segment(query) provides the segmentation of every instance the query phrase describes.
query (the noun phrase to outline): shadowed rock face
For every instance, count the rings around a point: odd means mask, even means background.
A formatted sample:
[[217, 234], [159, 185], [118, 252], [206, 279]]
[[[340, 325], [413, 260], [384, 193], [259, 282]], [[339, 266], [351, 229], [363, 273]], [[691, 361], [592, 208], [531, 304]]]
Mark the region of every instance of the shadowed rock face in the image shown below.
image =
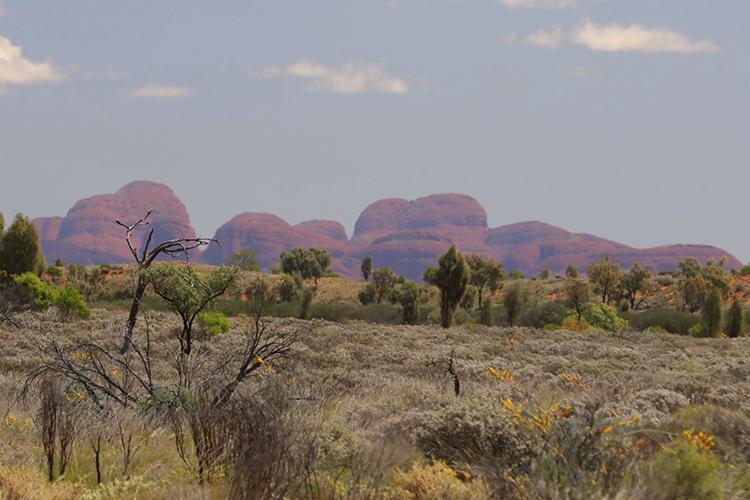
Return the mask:
[[195, 236], [186, 208], [168, 186], [154, 182], [138, 181], [129, 184], [113, 194], [99, 195], [78, 201], [59, 223], [59, 229], [53, 230], [59, 218], [35, 219], [37, 226], [42, 228], [42, 240], [45, 254], [50, 261], [60, 257], [72, 263], [96, 264], [129, 262], [132, 258], [124, 240], [124, 229], [113, 222], [118, 219], [126, 223], [133, 223], [145, 215], [149, 209], [153, 209], [148, 227], [134, 233], [134, 243], [140, 245], [150, 229], [154, 228], [154, 242], [181, 237], [190, 238]]
[[[485, 210], [474, 198], [460, 194], [437, 194], [411, 201], [394, 198], [380, 200], [368, 206], [357, 220], [351, 241], [339, 222], [315, 220], [292, 225], [272, 214], [247, 212], [234, 217], [219, 228], [214, 236], [221, 244], [212, 244], [200, 257], [203, 262], [219, 265], [243, 248], [257, 252], [262, 269], [268, 270], [278, 262], [280, 253], [295, 247], [323, 247], [333, 255], [333, 270], [345, 276], [358, 277], [361, 258], [372, 255], [376, 267], [389, 266], [399, 273], [418, 280], [426, 267], [436, 264], [438, 257], [453, 243], [466, 253], [479, 253], [503, 261], [508, 269], [519, 269], [526, 273], [536, 273], [543, 269], [561, 274], [569, 264], [584, 270], [591, 262], [606, 254], [620, 261], [625, 268], [638, 261], [658, 271], [675, 269], [680, 259], [694, 257], [703, 262], [710, 258], [727, 257], [729, 268], [742, 266], [738, 260], [723, 250], [714, 247], [697, 245], [678, 245], [646, 249], [638, 249], [591, 235], [572, 233], [564, 229], [540, 222], [525, 222], [489, 229]], [[60, 257], [75, 263], [109, 263], [130, 262], [131, 257], [124, 243], [122, 229], [114, 224], [115, 219], [132, 222], [142, 216], [149, 207], [154, 209], [152, 220], [157, 240], [180, 237], [191, 237], [195, 234], [184, 206], [166, 185], [149, 182], [133, 182], [113, 195], [102, 195], [79, 201], [64, 218], [41, 218], [34, 221], [42, 236], [45, 254], [50, 261]]]
[[268, 270], [278, 262], [281, 253], [292, 248], [303, 246], [325, 247], [335, 256], [341, 257], [347, 244], [345, 231], [339, 223], [324, 221], [309, 222], [294, 226], [274, 215], [266, 213], [248, 213], [237, 215], [219, 228], [214, 237], [221, 244], [210, 244], [203, 257], [204, 263], [221, 264], [242, 249], [250, 249], [257, 253], [259, 262], [263, 269]]

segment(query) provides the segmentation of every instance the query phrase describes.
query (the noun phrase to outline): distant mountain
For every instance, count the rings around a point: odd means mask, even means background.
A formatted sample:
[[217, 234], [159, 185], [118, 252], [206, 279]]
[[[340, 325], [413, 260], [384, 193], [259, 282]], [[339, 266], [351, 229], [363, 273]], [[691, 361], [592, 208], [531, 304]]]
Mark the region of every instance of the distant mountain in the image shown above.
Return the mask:
[[[247, 212], [234, 217], [221, 226], [214, 236], [221, 244], [211, 244], [203, 254], [194, 254], [193, 258], [211, 264], [220, 264], [243, 248], [255, 251], [263, 268], [268, 270], [278, 261], [280, 252], [299, 246], [328, 248], [333, 257], [333, 269], [344, 276], [358, 277], [360, 261], [366, 254], [373, 257], [376, 267], [387, 266], [412, 279], [419, 279], [425, 268], [436, 263], [437, 258], [453, 243], [466, 253], [479, 253], [503, 261], [508, 269], [519, 269], [526, 273], [536, 273], [545, 268], [559, 274], [570, 264], [582, 269], [603, 255], [610, 255], [627, 268], [637, 261], [657, 271], [676, 269], [679, 260], [691, 256], [703, 262], [710, 258], [727, 257], [727, 267], [737, 268], [742, 265], [734, 256], [719, 248], [702, 245], [676, 245], [645, 249], [639, 249], [591, 235], [572, 233], [564, 229], [540, 222], [524, 222], [489, 229], [485, 210], [475, 199], [463, 194], [437, 194], [412, 201], [395, 198], [380, 200], [368, 206], [359, 216], [351, 240], [340, 222], [316, 220], [293, 225], [272, 214]], [[33, 220], [40, 232], [45, 253], [48, 259], [62, 258], [71, 263], [95, 264], [128, 262], [132, 259], [124, 242], [122, 229], [113, 220], [135, 221], [149, 209], [155, 209], [151, 218], [157, 241], [177, 237], [193, 237], [195, 233], [185, 207], [168, 186], [159, 183], [139, 181], [129, 184], [114, 194], [96, 196], [77, 202], [65, 217], [40, 218]], [[145, 229], [137, 237], [142, 239]]]
[[78, 201], [64, 217], [37, 218], [32, 221], [40, 232], [44, 253], [48, 260], [62, 258], [70, 263], [91, 264], [130, 262], [132, 257], [124, 239], [124, 229], [114, 223], [116, 219], [132, 223], [140, 219], [149, 209], [153, 209], [149, 225], [134, 233], [134, 243], [140, 244], [149, 229], [154, 228], [154, 241], [183, 237], [196, 237], [185, 206], [167, 185], [145, 181], [137, 181], [129, 184], [113, 194], [98, 195]]

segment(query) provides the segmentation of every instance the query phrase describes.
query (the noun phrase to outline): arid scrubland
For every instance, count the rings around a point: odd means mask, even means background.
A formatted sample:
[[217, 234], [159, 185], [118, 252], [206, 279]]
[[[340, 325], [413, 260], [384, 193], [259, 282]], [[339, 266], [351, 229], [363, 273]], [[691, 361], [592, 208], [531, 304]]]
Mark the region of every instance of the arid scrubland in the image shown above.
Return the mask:
[[[702, 339], [657, 333], [578, 333], [471, 325], [442, 330], [436, 326], [382, 326], [360, 322], [338, 323], [284, 319], [269, 320], [268, 333], [295, 340], [291, 356], [261, 367], [240, 387], [237, 403], [209, 416], [210, 435], [227, 442], [206, 467], [200, 482], [190, 422], [177, 423], [144, 399], [103, 419], [75, 410], [86, 405], [86, 395], [64, 386], [60, 418], [69, 415], [73, 431], [66, 471], [52, 483], [47, 483], [39, 409], [43, 399], [35, 388], [21, 394], [28, 376], [46, 360], [50, 334], [64, 344], [82, 341], [119, 345], [127, 315], [98, 309], [90, 320], [59, 322], [53, 312], [20, 314], [20, 329], [7, 324], [0, 326], [3, 347], [0, 351], [0, 491], [9, 498], [727, 498], [746, 498], [750, 493], [750, 342], [746, 339]], [[232, 356], [253, 324], [251, 316], [236, 316], [228, 333], [196, 340], [194, 371], [222, 383], [237, 370]], [[150, 312], [138, 324], [135, 336], [144, 335], [146, 322], [151, 333], [154, 377], [166, 386], [176, 375], [175, 337], [182, 326], [173, 314]], [[451, 359], [460, 387], [457, 397], [447, 367]], [[100, 449], [101, 485], [96, 485], [95, 450]]]

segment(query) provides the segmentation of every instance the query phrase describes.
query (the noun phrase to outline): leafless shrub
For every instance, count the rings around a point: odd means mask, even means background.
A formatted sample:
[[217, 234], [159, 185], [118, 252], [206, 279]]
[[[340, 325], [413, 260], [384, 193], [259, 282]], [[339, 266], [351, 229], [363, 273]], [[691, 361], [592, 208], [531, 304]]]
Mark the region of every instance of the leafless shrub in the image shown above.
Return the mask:
[[[73, 445], [76, 439], [78, 431], [77, 426], [78, 415], [77, 411], [60, 389], [56, 380], [51, 377], [46, 377], [40, 380], [39, 389], [39, 407], [37, 411], [35, 420], [39, 430], [45, 457], [48, 479], [51, 483], [57, 475], [64, 475], [71, 455]], [[55, 467], [56, 461], [58, 466], [56, 472]]]
[[6, 323], [16, 328], [20, 328], [21, 326], [17, 318], [19, 314], [30, 309], [31, 305], [28, 301], [24, 301], [19, 295], [16, 284], [12, 283], [0, 283], [0, 325]]

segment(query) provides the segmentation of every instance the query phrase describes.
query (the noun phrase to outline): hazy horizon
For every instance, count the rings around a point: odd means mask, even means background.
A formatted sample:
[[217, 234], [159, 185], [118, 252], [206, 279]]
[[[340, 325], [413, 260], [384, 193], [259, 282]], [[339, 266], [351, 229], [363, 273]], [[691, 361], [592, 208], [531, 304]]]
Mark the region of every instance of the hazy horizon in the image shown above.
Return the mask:
[[742, 228], [750, 171], [745, 165], [750, 65], [746, 57], [750, 36], [737, 19], [750, 19], [748, 2], [613, 0], [332, 0], [323, 7], [299, 0], [268, 3], [229, 1], [220, 6], [192, 1], [105, 3], [83, 0], [60, 2], [0, 0], [0, 211], [8, 218], [21, 211], [32, 217], [62, 215], [80, 198], [114, 192], [134, 179], [167, 183], [185, 204], [198, 234], [209, 235], [234, 215], [247, 211], [271, 212], [294, 224], [311, 218], [342, 221], [350, 237], [357, 216], [371, 202], [388, 197], [412, 198], [454, 191], [474, 197], [485, 207], [491, 227], [533, 219], [642, 248], [681, 243], [714, 245], [750, 262], [750, 233]]

